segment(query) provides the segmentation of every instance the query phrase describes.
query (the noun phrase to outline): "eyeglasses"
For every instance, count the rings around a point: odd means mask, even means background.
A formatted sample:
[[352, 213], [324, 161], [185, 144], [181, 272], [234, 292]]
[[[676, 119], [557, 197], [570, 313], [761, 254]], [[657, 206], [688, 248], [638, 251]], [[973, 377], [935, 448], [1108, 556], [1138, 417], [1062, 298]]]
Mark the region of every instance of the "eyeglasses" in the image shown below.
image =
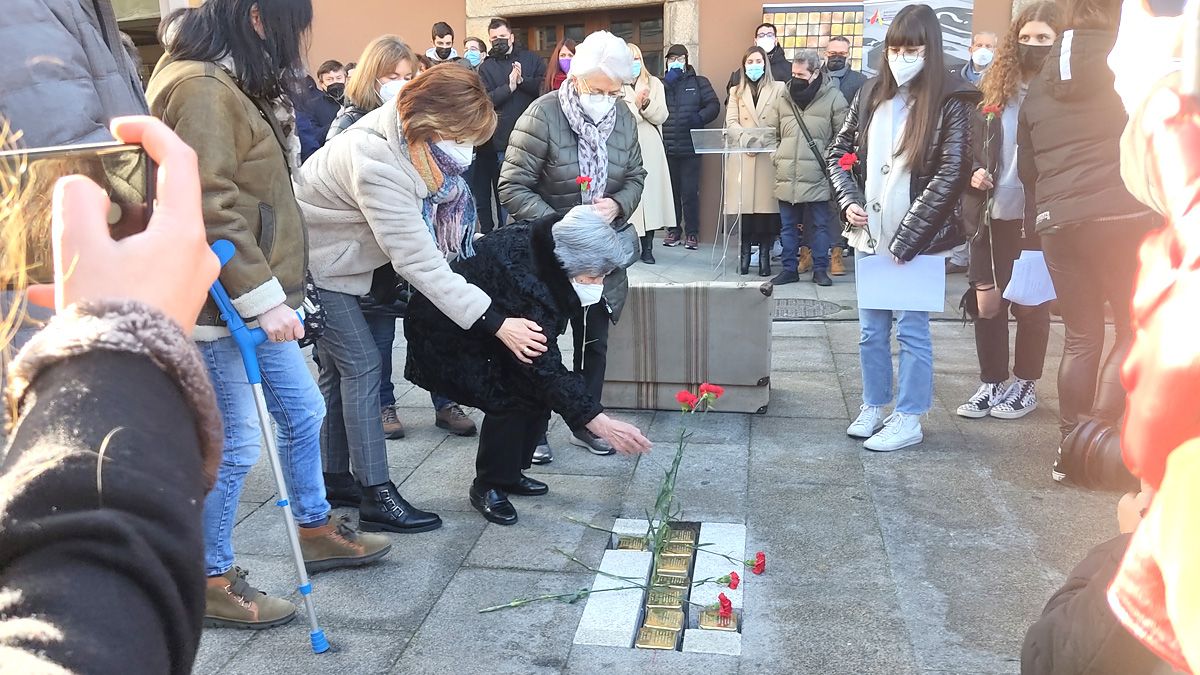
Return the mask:
[[907, 63], [914, 63], [925, 54], [925, 47], [919, 47], [915, 48], [911, 47], [888, 47], [887, 52], [889, 58], [897, 58]]
[[774, 38], [776, 37], [775, 33], [771, 32], [761, 32], [756, 35], [757, 38]]

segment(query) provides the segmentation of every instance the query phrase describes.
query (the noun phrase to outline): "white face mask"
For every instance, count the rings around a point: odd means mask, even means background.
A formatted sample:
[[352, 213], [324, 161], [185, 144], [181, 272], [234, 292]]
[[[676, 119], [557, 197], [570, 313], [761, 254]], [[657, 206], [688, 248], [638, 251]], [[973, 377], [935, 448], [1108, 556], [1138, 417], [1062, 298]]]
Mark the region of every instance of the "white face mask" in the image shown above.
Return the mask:
[[572, 280], [572, 285], [583, 307], [588, 307], [596, 304], [601, 301], [604, 288], [603, 284], [585, 284]]
[[443, 140], [435, 143], [437, 147], [451, 157], [460, 166], [465, 168], [471, 165], [474, 160], [475, 150], [474, 145], [470, 143], [463, 143], [447, 140]]
[[994, 51], [986, 47], [982, 47], [975, 50], [971, 56], [972, 62], [979, 68], [985, 68], [993, 62], [994, 56]]
[[763, 38], [757, 38], [754, 44], [769, 54], [776, 47], [776, 39], [772, 37], [765, 37]]
[[408, 84], [409, 80], [392, 80], [381, 85], [379, 92], [383, 102], [389, 102], [399, 95], [400, 91]]
[[889, 54], [888, 59], [891, 72], [898, 86], [904, 86], [914, 78], [922, 71], [925, 64], [925, 60], [923, 55], [916, 57], [915, 61], [911, 62], [906, 61], [904, 57], [900, 55], [893, 55]]
[[583, 110], [593, 122], [599, 123], [614, 107], [616, 102], [615, 98], [607, 95], [594, 93], [590, 94], [582, 94], [580, 97]]

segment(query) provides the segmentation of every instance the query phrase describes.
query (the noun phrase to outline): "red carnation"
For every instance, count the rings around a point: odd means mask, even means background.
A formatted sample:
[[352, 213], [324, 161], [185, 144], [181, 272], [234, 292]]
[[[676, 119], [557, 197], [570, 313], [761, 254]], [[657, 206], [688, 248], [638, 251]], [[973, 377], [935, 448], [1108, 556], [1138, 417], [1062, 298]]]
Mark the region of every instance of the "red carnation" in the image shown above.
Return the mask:
[[729, 581], [728, 585], [730, 589], [736, 590], [740, 583], [740, 579], [739, 575], [735, 572], [731, 572], [729, 575]]
[[723, 396], [725, 390], [721, 386], [708, 383], [704, 383], [700, 385], [699, 390], [701, 396], [711, 395], [713, 399], [717, 399]]
[[699, 397], [687, 390], [681, 390], [676, 395], [676, 400], [683, 406], [685, 411], [694, 409], [699, 402]]
[[999, 105], [992, 104], [983, 107], [981, 111], [985, 115], [990, 117], [1000, 113], [1002, 109]]
[[846, 171], [850, 171], [858, 161], [858, 156], [854, 153], [846, 153], [837, 161], [840, 168]]
[[756, 553], [756, 556], [753, 565], [752, 572], [757, 575], [761, 575], [765, 571], [766, 559], [764, 552], [760, 551]]
[[719, 606], [718, 615], [721, 618], [727, 619], [732, 618], [733, 612], [732, 604], [725, 594], [721, 593], [718, 597]]
[[576, 183], [580, 188], [581, 192], [589, 189], [591, 184], [592, 178], [588, 176], [582, 176], [582, 175], [576, 178]]

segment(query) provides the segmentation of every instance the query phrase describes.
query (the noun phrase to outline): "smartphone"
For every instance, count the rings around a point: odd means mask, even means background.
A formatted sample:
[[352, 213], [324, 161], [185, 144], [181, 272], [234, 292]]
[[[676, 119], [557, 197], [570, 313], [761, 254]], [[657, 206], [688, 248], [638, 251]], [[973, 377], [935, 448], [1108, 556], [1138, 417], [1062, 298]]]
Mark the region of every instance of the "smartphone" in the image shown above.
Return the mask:
[[111, 202], [107, 218], [111, 237], [119, 239], [145, 230], [153, 211], [156, 180], [156, 166], [141, 146], [115, 142], [15, 150], [0, 152], [0, 176], [5, 187], [8, 217], [19, 219], [26, 236], [12, 243], [19, 251], [8, 250], [4, 254], [24, 257], [27, 284], [52, 283], [54, 273], [51, 239], [52, 196], [55, 183], [61, 177], [77, 174], [87, 176], [107, 191]]

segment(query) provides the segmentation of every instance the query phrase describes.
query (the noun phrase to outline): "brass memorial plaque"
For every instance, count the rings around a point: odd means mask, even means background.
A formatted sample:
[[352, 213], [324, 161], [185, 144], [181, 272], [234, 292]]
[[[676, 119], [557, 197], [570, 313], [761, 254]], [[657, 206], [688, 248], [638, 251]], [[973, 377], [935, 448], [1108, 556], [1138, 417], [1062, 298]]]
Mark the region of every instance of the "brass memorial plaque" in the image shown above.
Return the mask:
[[699, 625], [701, 629], [732, 631], [737, 631], [737, 615], [727, 618], [719, 616], [719, 610], [713, 609], [702, 611], [699, 618]]
[[684, 557], [660, 555], [657, 559], [656, 564], [656, 570], [662, 574], [678, 576], [686, 576], [689, 570], [691, 559], [689, 555]]
[[683, 557], [690, 558], [695, 551], [695, 545], [686, 543], [668, 543], [663, 547], [662, 556]]
[[644, 626], [639, 631], [635, 644], [636, 648], [649, 649], [674, 650], [676, 646], [678, 633], [674, 631], [654, 628]]
[[678, 529], [672, 528], [668, 530], [667, 541], [670, 543], [679, 543], [696, 545], [698, 532], [689, 528], [684, 528]]
[[647, 608], [660, 608], [677, 609], [681, 607], [683, 602], [683, 590], [675, 588], [675, 589], [663, 586], [651, 586], [648, 592], [647, 603]]
[[690, 585], [690, 579], [686, 576], [677, 576], [665, 574], [661, 570], [653, 577], [652, 586], [664, 586], [673, 589], [684, 590], [688, 589]]
[[623, 536], [618, 538], [617, 547], [618, 550], [626, 550], [643, 551], [646, 547], [646, 539], [643, 537]]
[[682, 609], [651, 608], [646, 611], [646, 617], [644, 625], [647, 628], [663, 629], [677, 632], [683, 628], [684, 616]]

